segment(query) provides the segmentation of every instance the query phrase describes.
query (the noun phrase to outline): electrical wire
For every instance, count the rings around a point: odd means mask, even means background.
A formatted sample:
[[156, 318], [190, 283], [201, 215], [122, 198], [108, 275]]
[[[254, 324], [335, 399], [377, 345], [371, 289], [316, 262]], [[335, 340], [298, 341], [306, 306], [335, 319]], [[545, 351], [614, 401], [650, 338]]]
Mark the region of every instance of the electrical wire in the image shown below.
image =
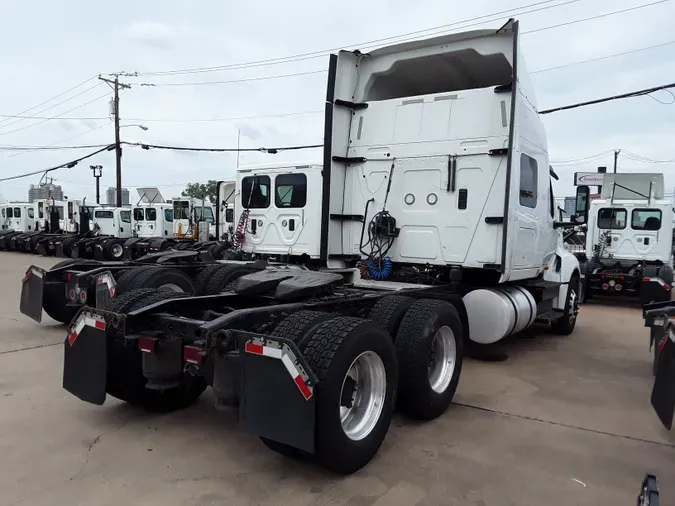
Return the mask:
[[671, 1], [672, 0], [656, 0], [651, 2], [631, 7], [610, 12], [596, 15], [576, 20], [560, 23], [558, 24], [522, 32], [522, 35], [536, 33], [542, 31], [571, 25], [602, 18], [625, 13], [653, 6]]
[[67, 150], [76, 149], [91, 149], [104, 147], [108, 145], [106, 144], [66, 146], [58, 146], [58, 144], [77, 138], [110, 125], [113, 122], [109, 121], [97, 126], [75, 135], [60, 140], [48, 145], [42, 146], [0, 146], [0, 151], [17, 151], [17, 152], [0, 158], [0, 160], [24, 155], [31, 152], [42, 151]]
[[[322, 114], [325, 112], [322, 108], [318, 110], [301, 111], [264, 115], [254, 115], [233, 117], [181, 119], [161, 118], [125, 118], [126, 121], [133, 121], [143, 123], [149, 122], [172, 123], [186, 123], [209, 122], [219, 122], [268, 118], [274, 118], [303, 115]], [[51, 120], [66, 121], [105, 120], [110, 119], [108, 116], [104, 117], [30, 117], [26, 116], [25, 118]], [[7, 114], [3, 116], [9, 117]]]
[[[137, 72], [128, 76], [156, 76], [179, 75], [240, 69], [288, 63], [323, 57], [333, 52], [349, 47], [359, 47], [363, 49], [376, 46], [384, 42], [393, 42], [400, 43], [415, 40], [422, 35], [427, 36], [440, 35], [444, 32], [468, 28], [496, 21], [506, 15], [523, 15], [559, 7], [577, 2], [582, 0], [570, 0], [552, 5], [544, 5], [552, 2], [547, 0], [507, 10], [496, 12], [447, 24], [389, 37], [318, 51], [297, 54], [284, 57], [226, 65], [163, 71], [147, 72]], [[523, 35], [576, 24], [634, 11], [667, 2], [672, 0], [656, 0], [651, 2], [627, 8], [609, 12], [522, 32]], [[414, 35], [416, 37], [399, 40], [403, 37], [408, 37]], [[486, 20], [475, 23], [465, 25], [477, 20]], [[485, 19], [497, 17], [499, 19]], [[535, 8], [527, 10], [531, 7]]]
[[303, 72], [277, 75], [246, 78], [232, 80], [218, 81], [186, 82], [160, 83], [135, 83], [136, 85], [145, 87], [188, 86], [217, 85], [237, 83], [269, 80], [321, 74], [325, 74], [329, 71], [325, 70], [320, 70]]
[[[21, 111], [16, 113], [17, 117], [31, 111], [44, 105], [58, 98], [59, 98], [93, 80], [98, 76], [92, 76], [84, 81], [53, 97], [27, 109]], [[0, 120], [0, 125], [6, 121], [7, 120]]]
[[536, 74], [581, 65], [588, 63], [600, 61], [617, 57], [640, 52], [675, 44], [675, 40], [667, 42], [640, 48], [612, 54], [600, 57], [592, 58], [581, 61], [545, 68], [530, 72], [528, 74]]
[[[36, 111], [36, 115], [41, 114], [47, 111], [59, 106], [76, 98], [100, 86], [103, 83], [97, 83], [97, 84], [84, 90], [77, 94], [71, 97], [52, 105], [37, 112]], [[11, 121], [5, 124], [0, 128], [5, 128], [10, 126], [24, 121], [27, 119], [33, 119], [30, 117], [26, 118], [18, 119], [15, 121]], [[75, 110], [74, 108], [70, 110]]]
[[[552, 5], [548, 5], [556, 0], [545, 0], [522, 6], [495, 12], [429, 28], [383, 38], [316, 51], [269, 59], [208, 67], [204, 67], [148, 72], [139, 72], [125, 75], [130, 77], [141, 76], [153, 76], [178, 75], [220, 71], [273, 65], [319, 58], [323, 57], [333, 52], [341, 50], [347, 47], [368, 47], [386, 42], [402, 42], [397, 39], [414, 35], [422, 36], [429, 32], [450, 29], [455, 26], [459, 29], [470, 28], [488, 22], [493, 22], [506, 16], [517, 15], [522, 15], [576, 3], [583, 0], [569, 0]], [[486, 19], [488, 21], [461, 26], [472, 22]], [[522, 13], [517, 11], [533, 8]], [[498, 19], [487, 19], [497, 17]]]
[[584, 102], [581, 102], [565, 106], [539, 111], [540, 115], [548, 114], [556, 112], [578, 108], [616, 100], [641, 96], [648, 95], [656, 91], [665, 90], [672, 88], [675, 88], [675, 83], [671, 83], [669, 84], [663, 85], [650, 88], [627, 93], [593, 100]]
[[667, 160], [656, 160], [645, 157], [631, 152], [624, 149], [622, 149], [621, 154], [632, 160], [637, 161], [648, 163], [654, 163], [658, 164], [663, 163], [675, 163], [675, 159]]
[[270, 148], [261, 147], [257, 148], [214, 148], [194, 147], [159, 145], [137, 142], [133, 143], [124, 141], [120, 144], [139, 147], [146, 150], [153, 149], [160, 149], [177, 151], [198, 152], [261, 152], [271, 154], [275, 154], [279, 152], [300, 150], [322, 148], [323, 144], [300, 145], [292, 146], [286, 146]]
[[42, 169], [30, 172], [2, 178], [0, 178], [0, 182], [14, 180], [39, 174], [45, 175], [49, 172], [64, 168], [72, 168], [80, 162], [105, 151], [109, 151], [114, 149], [116, 145], [112, 144], [88, 154], [81, 157], [62, 164], [45, 169]]
[[4, 146], [0, 145], [0, 151], [42, 151], [63, 150], [86, 149], [90, 149], [103, 147], [108, 145], [100, 144], [93, 145], [86, 145], [64, 146], [54, 146], [50, 145], [44, 146]]
[[41, 120], [35, 123], [19, 128], [5, 132], [0, 132], [0, 136], [8, 135], [23, 130], [40, 125], [51, 119], [57, 119], [61, 116], [73, 111], [81, 108], [101, 99], [109, 96], [111, 92], [107, 92], [107, 93], [78, 106], [70, 109], [60, 114], [55, 116], [48, 119]]

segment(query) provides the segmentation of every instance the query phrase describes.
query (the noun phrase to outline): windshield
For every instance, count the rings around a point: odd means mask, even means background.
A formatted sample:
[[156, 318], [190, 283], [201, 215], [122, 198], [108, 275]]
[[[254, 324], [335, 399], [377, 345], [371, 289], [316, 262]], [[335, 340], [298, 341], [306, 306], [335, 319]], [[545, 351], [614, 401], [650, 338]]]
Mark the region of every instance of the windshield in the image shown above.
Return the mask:
[[173, 204], [173, 215], [175, 220], [184, 219], [189, 219], [189, 207], [190, 203], [187, 201], [175, 201]]
[[205, 221], [209, 223], [213, 223], [215, 221], [213, 212], [211, 208], [207, 206], [203, 208], [203, 216], [202, 213], [202, 207], [195, 208], [194, 213], [195, 211], [195, 216], [197, 221]]

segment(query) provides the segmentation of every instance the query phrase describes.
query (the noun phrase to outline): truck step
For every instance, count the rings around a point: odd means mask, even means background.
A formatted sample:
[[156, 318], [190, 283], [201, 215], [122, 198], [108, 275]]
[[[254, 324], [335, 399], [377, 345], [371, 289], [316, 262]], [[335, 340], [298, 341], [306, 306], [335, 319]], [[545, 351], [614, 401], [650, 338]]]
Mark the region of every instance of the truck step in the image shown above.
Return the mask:
[[555, 281], [548, 281], [540, 279], [534, 279], [527, 282], [525, 286], [529, 288], [538, 288], [543, 289], [554, 288], [558, 288], [560, 285], [560, 283]]
[[537, 316], [535, 322], [538, 323], [549, 323], [558, 319], [562, 316], [563, 310], [552, 310], [541, 314]]

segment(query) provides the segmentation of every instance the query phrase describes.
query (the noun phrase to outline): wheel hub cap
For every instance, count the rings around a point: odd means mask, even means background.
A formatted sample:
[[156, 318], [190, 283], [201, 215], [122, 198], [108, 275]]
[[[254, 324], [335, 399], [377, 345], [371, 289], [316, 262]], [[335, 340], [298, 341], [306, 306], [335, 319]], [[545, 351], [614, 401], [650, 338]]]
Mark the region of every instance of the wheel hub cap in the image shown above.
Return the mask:
[[433, 391], [440, 394], [444, 392], [449, 386], [453, 376], [456, 363], [456, 345], [454, 333], [448, 326], [443, 326], [437, 330], [432, 340], [430, 361], [428, 371], [430, 385]]
[[349, 439], [357, 441], [365, 438], [371, 433], [380, 418], [386, 395], [386, 371], [380, 356], [371, 351], [366, 351], [358, 356], [352, 363], [343, 381], [340, 398], [340, 415], [341, 423], [344, 433]]

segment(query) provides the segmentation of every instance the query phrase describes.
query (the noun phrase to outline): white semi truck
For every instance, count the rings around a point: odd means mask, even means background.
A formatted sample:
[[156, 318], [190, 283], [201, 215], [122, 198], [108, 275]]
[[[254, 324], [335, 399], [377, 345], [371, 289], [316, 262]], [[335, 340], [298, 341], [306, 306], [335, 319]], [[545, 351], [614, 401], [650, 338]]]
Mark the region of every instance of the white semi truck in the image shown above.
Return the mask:
[[586, 252], [587, 260], [582, 267], [584, 300], [596, 295], [610, 295], [625, 294], [638, 296], [643, 304], [670, 300], [673, 278], [673, 202], [664, 196], [664, 178], [662, 173], [620, 173], [605, 175], [600, 198], [591, 200], [586, 231]]
[[255, 256], [257, 261], [179, 265], [183, 252], [173, 252], [155, 265], [112, 267], [77, 264], [25, 276], [21, 311], [39, 320], [43, 285], [72, 287], [89, 278], [91, 287], [115, 288], [115, 297], [94, 307], [83, 307], [71, 323], [65, 346], [64, 388], [84, 401], [102, 405], [107, 394], [151, 410], [176, 410], [193, 403], [210, 384], [221, 406], [238, 407], [240, 423], [276, 452], [309, 458], [337, 472], [351, 473], [368, 463], [378, 450], [389, 428], [395, 404], [410, 416], [429, 420], [441, 416], [452, 402], [461, 372], [465, 342], [492, 343], [540, 321], [561, 335], [573, 332], [578, 314], [580, 269], [576, 257], [563, 248], [561, 230], [568, 225], [556, 221], [546, 136], [520, 50], [519, 24], [512, 20], [500, 28], [456, 34], [395, 45], [367, 53], [342, 51], [330, 56], [326, 101], [323, 160], [320, 164], [244, 170], [238, 172], [234, 203], [234, 241], [244, 257]]

